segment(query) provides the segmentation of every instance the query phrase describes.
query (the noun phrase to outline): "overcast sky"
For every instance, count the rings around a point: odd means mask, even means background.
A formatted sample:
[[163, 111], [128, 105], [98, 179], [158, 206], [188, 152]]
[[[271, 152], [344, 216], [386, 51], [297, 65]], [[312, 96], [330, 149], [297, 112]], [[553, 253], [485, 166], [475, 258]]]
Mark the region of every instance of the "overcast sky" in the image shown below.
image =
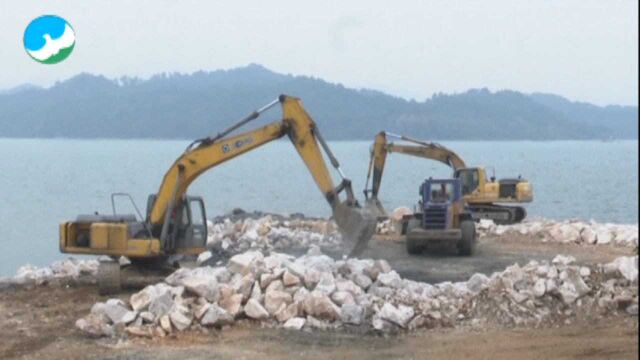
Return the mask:
[[[436, 92], [461, 92], [470, 88], [511, 89], [527, 92], [552, 92], [577, 100], [603, 104], [636, 104], [638, 100], [638, 1], [599, 0], [595, 1], [391, 1], [387, 0], [329, 1], [77, 1], [73, 0], [51, 1], [0, 1], [0, 90], [26, 83], [49, 85], [84, 71], [116, 78], [123, 75], [144, 77], [161, 72], [227, 69], [255, 62], [278, 72], [315, 76], [347, 86], [372, 88], [408, 98], [422, 100]], [[55, 14], [67, 19], [76, 30], [76, 47], [68, 59], [56, 65], [41, 65], [25, 54], [22, 43], [23, 31], [31, 19], [44, 14]]]

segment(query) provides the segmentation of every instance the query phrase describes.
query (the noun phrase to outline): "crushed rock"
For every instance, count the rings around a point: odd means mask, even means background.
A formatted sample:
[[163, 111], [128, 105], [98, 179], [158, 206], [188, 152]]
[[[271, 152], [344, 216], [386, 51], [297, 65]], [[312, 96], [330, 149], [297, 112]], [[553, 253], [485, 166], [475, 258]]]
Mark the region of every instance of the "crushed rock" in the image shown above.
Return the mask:
[[[491, 275], [475, 274], [466, 282], [431, 284], [404, 279], [384, 261], [365, 259], [334, 260], [315, 251], [298, 257], [277, 253], [263, 254], [255, 251], [239, 254], [241, 261], [231, 261], [225, 266], [182, 269], [167, 277], [166, 282], [149, 286], [130, 297], [129, 303], [114, 299], [94, 305], [91, 312], [76, 323], [77, 327], [90, 336], [112, 336], [120, 331], [133, 336], [153, 337], [203, 327], [223, 327], [246, 318], [270, 327], [281, 327], [294, 330], [357, 327], [370, 331], [383, 332], [409, 331], [424, 328], [497, 324], [506, 326], [560, 324], [578, 317], [602, 317], [614, 314], [638, 316], [638, 257], [621, 257], [610, 263], [587, 266], [578, 265], [570, 256], [559, 255], [551, 261], [532, 261], [523, 266], [515, 264]], [[301, 280], [283, 282], [286, 273]], [[306, 281], [310, 274], [317, 274], [317, 281]], [[267, 279], [271, 282], [263, 284], [257, 279]], [[370, 283], [358, 279], [368, 278]]]
[[638, 247], [638, 225], [626, 224], [600, 223], [593, 221], [571, 220], [559, 221], [544, 219], [537, 220], [526, 220], [521, 223], [509, 225], [497, 225], [490, 221], [481, 220], [477, 226], [478, 231], [481, 237], [490, 235], [494, 235], [498, 236], [514, 234], [535, 236], [543, 242], [572, 243], [584, 245], [610, 245], [630, 247]]

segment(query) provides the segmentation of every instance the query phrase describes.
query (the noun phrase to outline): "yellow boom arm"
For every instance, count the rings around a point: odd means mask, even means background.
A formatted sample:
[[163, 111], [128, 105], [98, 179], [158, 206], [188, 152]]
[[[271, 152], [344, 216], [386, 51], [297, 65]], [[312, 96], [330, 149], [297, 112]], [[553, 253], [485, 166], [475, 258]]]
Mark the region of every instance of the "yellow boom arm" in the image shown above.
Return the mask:
[[[361, 215], [352, 209], [358, 206], [353, 194], [350, 180], [344, 176], [337, 161], [320, 134], [315, 123], [305, 110], [300, 99], [283, 95], [279, 99], [258, 110], [220, 134], [195, 141], [187, 149], [173, 164], [164, 177], [149, 215], [148, 222], [155, 228], [162, 227], [161, 240], [165, 238], [168, 230], [169, 217], [177, 202], [185, 195], [190, 184], [202, 173], [226, 161], [287, 135], [301, 157], [332, 209], [334, 217], [338, 225], [348, 237], [356, 237], [359, 242], [361, 237], [371, 237], [362, 234], [362, 228], [354, 235], [352, 229], [357, 224], [362, 225], [363, 220]], [[224, 137], [229, 133], [252, 120], [277, 103], [282, 105], [283, 118], [260, 128], [230, 137]], [[339, 186], [335, 187], [321, 152], [320, 145], [333, 164], [343, 179]], [[346, 190], [346, 199], [340, 202], [339, 193]]]
[[[397, 135], [383, 131], [377, 134], [375, 138], [370, 160], [365, 189], [365, 196], [369, 199], [369, 194], [374, 201], [376, 201], [380, 187], [387, 154], [394, 152], [435, 160], [443, 163], [451, 167], [454, 171], [466, 167], [464, 161], [454, 152], [441, 145], [434, 143], [425, 142], [409, 138], [401, 135]], [[411, 142], [417, 145], [397, 144], [391, 142], [387, 142], [387, 136], [391, 136], [396, 137], [402, 140]], [[371, 179], [371, 189], [367, 189]]]

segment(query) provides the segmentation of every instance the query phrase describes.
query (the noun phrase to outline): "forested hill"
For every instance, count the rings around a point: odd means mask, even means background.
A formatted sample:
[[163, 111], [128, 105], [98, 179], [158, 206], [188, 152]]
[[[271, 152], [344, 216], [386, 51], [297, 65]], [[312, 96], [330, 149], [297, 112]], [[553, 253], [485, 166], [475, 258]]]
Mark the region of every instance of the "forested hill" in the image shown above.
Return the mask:
[[[377, 91], [352, 89], [311, 77], [285, 75], [273, 72], [258, 64], [230, 70], [154, 76], [147, 80], [125, 78], [114, 80], [88, 74], [81, 74], [46, 89], [28, 85], [0, 93], [0, 137], [135, 138], [167, 138], [192, 139], [216, 132], [283, 93], [300, 97], [327, 139], [370, 139], [381, 129], [425, 139], [501, 140], [604, 139], [638, 138], [638, 107], [614, 106], [601, 107], [586, 103], [572, 102], [559, 96], [548, 94], [525, 94], [513, 91], [491, 92], [485, 89], [470, 90], [459, 94], [438, 94], [424, 101], [409, 101]], [[269, 119], [275, 119], [280, 115], [273, 111]]]

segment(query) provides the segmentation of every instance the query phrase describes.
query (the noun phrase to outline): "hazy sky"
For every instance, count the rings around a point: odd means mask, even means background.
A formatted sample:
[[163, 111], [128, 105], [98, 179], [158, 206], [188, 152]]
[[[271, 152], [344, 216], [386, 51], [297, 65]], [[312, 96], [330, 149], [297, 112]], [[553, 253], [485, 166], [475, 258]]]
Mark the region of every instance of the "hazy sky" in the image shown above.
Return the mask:
[[[595, 1], [392, 1], [386, 0], [298, 1], [69, 1], [1, 1], [0, 8], [0, 90], [24, 83], [48, 85], [81, 72], [89, 72], [114, 77], [125, 75], [146, 77], [159, 72], [210, 70], [236, 67], [255, 62], [279, 72], [315, 76], [352, 87], [368, 87], [409, 98], [423, 99], [437, 92], [461, 92], [470, 88], [513, 89], [527, 92], [540, 91], [561, 94], [571, 99], [604, 104], [636, 104], [638, 100], [638, 1], [599, 0]], [[22, 35], [29, 21], [42, 14], [55, 14], [66, 18], [76, 30], [77, 40], [73, 55], [58, 65], [43, 65], [31, 60], [22, 47]]]

